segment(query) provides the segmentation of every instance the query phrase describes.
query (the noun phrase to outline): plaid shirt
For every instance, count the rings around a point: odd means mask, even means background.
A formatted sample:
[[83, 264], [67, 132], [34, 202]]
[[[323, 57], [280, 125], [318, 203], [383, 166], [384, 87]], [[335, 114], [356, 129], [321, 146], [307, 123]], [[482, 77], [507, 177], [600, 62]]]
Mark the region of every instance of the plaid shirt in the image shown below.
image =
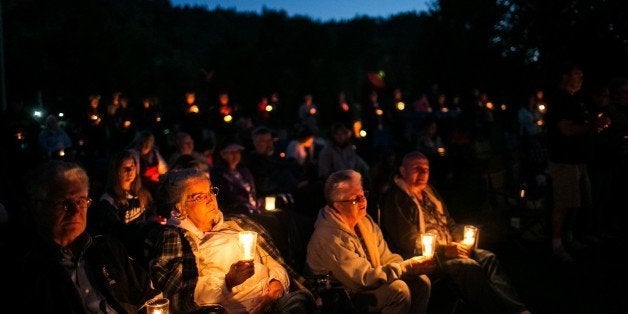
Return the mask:
[[[194, 302], [194, 293], [198, 280], [198, 270], [194, 253], [195, 249], [193, 245], [197, 242], [191, 237], [196, 237], [191, 232], [175, 226], [168, 225], [163, 228], [157, 238], [151, 241], [150, 245], [156, 248], [150, 265], [152, 278], [156, 285], [170, 300], [173, 308], [178, 312], [192, 312], [200, 309], [199, 305]], [[276, 261], [283, 266], [291, 279], [291, 283], [301, 290], [307, 290], [304, 285], [305, 278], [289, 267], [272, 241], [270, 236], [264, 228], [244, 215], [235, 215], [225, 218], [225, 222], [243, 230], [250, 230], [258, 232], [257, 245]]]

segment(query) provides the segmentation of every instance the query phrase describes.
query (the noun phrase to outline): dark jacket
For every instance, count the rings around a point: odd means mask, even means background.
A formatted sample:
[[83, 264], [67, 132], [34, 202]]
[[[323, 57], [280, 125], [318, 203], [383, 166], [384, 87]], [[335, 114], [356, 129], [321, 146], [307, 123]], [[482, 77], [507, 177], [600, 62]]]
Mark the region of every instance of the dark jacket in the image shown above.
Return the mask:
[[[48, 313], [87, 313], [85, 305], [66, 269], [59, 262], [58, 253], [61, 249], [58, 245], [38, 240], [32, 246], [17, 255], [10, 271], [7, 299], [2, 303], [9, 308], [25, 309], [29, 312]], [[108, 304], [119, 313], [137, 313], [139, 308], [148, 300], [159, 293], [151, 288], [150, 280], [146, 271], [129, 258], [123, 245], [118, 241], [112, 238], [104, 236], [98, 236], [92, 237], [85, 233], [78, 238], [84, 243], [82, 254], [76, 254], [79, 263], [83, 261], [92, 285], [106, 298]]]

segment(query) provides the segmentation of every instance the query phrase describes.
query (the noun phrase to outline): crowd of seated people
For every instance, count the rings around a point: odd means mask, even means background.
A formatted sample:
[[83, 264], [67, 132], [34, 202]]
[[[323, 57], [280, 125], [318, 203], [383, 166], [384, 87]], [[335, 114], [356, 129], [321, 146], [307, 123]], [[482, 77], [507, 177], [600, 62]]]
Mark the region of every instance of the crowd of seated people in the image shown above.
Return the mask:
[[[429, 298], [430, 276], [443, 269], [434, 269], [431, 261], [413, 260], [415, 243], [400, 243], [404, 225], [415, 233], [407, 239], [414, 239], [426, 229], [413, 216], [404, 224], [389, 213], [400, 210], [394, 201], [407, 197], [405, 205], [424, 207], [425, 200], [414, 201], [410, 195], [424, 195], [422, 188], [410, 194], [410, 166], [396, 159], [419, 147], [434, 167], [442, 157], [437, 148], [453, 141], [435, 126], [447, 112], [442, 110], [419, 112], [408, 126], [418, 131], [407, 139], [396, 139], [405, 133], [387, 131], [393, 122], [387, 117], [399, 115], [394, 106], [383, 101], [374, 92], [365, 125], [366, 133], [377, 134], [375, 143], [367, 136], [363, 137], [344, 121], [332, 125], [327, 134], [323, 124], [306, 116], [313, 125], [299, 124], [299, 128], [280, 133], [257, 120], [244, 123], [222, 119], [212, 122], [223, 126], [209, 136], [205, 133], [207, 126], [200, 128], [202, 134], [189, 134], [184, 127], [163, 132], [169, 123], [160, 112], [156, 101], [147, 98], [126, 127], [134, 134], [133, 140], [107, 147], [107, 133], [99, 128], [108, 121], [98, 107], [99, 97], [93, 96], [82, 122], [65, 122], [72, 146], [64, 145], [77, 150], [102, 146], [97, 150], [63, 156], [47, 154], [39, 158], [24, 158], [28, 150], [13, 146], [17, 151], [6, 156], [19, 168], [31, 168], [57, 158], [73, 164], [45, 164], [46, 183], [59, 188], [58, 194], [70, 188], [81, 190], [77, 195], [45, 195], [49, 186], [21, 198], [22, 192], [5, 198], [11, 227], [20, 226], [32, 219], [30, 227], [49, 228], [31, 231], [38, 240], [43, 231], [46, 245], [57, 251], [46, 257], [57, 262], [48, 274], [36, 274], [80, 288], [76, 278], [90, 277], [94, 271], [108, 280], [119, 274], [79, 265], [74, 277], [59, 276], [59, 269], [70, 269], [64, 262], [103, 257], [90, 254], [96, 247], [133, 257], [135, 264], [127, 265], [120, 260], [109, 260], [139, 280], [124, 285], [143, 284], [149, 277], [158, 291], [136, 286], [115, 292], [130, 294], [122, 296], [107, 292], [115, 287], [89, 281], [89, 292], [77, 290], [73, 307], [116, 309], [138, 308], [156, 292], [171, 298], [173, 308], [185, 312], [198, 310], [207, 305], [219, 304], [229, 310], [259, 311], [303, 306], [311, 301], [300, 275], [308, 273], [329, 275], [348, 291], [353, 308], [383, 311], [414, 308], [424, 313]], [[449, 220], [434, 216], [426, 224], [442, 227], [442, 248], [456, 247], [443, 252], [443, 261], [474, 269], [474, 274], [484, 279], [486, 291], [495, 284], [484, 271], [483, 252], [459, 250], [450, 237]], [[253, 261], [242, 261], [226, 252], [234, 249], [233, 234], [248, 228], [258, 230], [261, 245]], [[476, 107], [464, 107], [456, 112], [456, 119], [473, 119], [467, 125], [482, 125], [481, 130], [470, 130], [468, 136], [489, 130], [483, 123], [494, 123], [500, 112], [485, 113], [490, 110], [487, 101], [479, 99]], [[359, 265], [345, 265], [333, 251], [349, 249], [330, 235], [351, 240]], [[451, 179], [455, 157], [448, 160], [433, 179], [436, 185]], [[80, 180], [80, 189], [70, 179], [56, 178], [66, 172], [67, 168], [90, 177]], [[526, 311], [525, 307], [514, 292], [504, 306], [515, 312]], [[212, 109], [235, 118], [245, 114], [233, 108], [217, 105]], [[454, 282], [466, 288], [464, 298], [480, 302], [466, 280]], [[50, 132], [59, 128], [53, 115], [40, 138], [50, 138]], [[55, 233], [64, 232], [76, 227], [70, 240], [58, 244]], [[3, 180], [3, 196], [23, 187]], [[212, 138], [217, 142], [202, 146], [206, 151], [198, 152], [194, 144], [197, 138], [202, 141]], [[620, 128], [625, 106], [613, 106]], [[395, 305], [380, 300], [395, 292]], [[417, 144], [398, 148], [396, 141]], [[417, 132], [429, 124], [431, 133]], [[373, 253], [373, 238], [377, 241], [378, 254]], [[366, 147], [377, 143], [377, 154]], [[457, 126], [452, 133], [463, 132], [464, 126]], [[363, 272], [361, 280], [348, 275]], [[319, 107], [310, 105], [317, 117]], [[276, 202], [273, 208], [267, 206], [271, 199]], [[40, 217], [29, 217], [35, 209]], [[429, 199], [428, 203], [438, 208], [437, 203]], [[199, 103], [197, 110], [208, 110]], [[279, 139], [289, 144], [281, 147]], [[78, 131], [71, 126], [83, 125]], [[488, 309], [484, 302], [478, 308]], [[170, 278], [186, 282], [178, 284]]]

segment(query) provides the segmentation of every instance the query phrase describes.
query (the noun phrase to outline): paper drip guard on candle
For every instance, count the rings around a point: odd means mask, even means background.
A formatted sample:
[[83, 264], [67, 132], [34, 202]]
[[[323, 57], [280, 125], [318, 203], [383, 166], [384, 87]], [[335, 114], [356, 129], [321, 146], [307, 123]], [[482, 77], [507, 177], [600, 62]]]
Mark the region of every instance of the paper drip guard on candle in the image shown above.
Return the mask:
[[471, 248], [475, 249], [477, 246], [479, 232], [478, 228], [472, 225], [465, 225], [464, 227], [462, 243]]
[[423, 233], [425, 234], [421, 234], [421, 240], [422, 256], [426, 257], [427, 258], [432, 258], [435, 252], [436, 244], [436, 235], [432, 233]]
[[243, 255], [241, 260], [249, 261], [254, 259], [255, 251], [256, 247], [257, 233], [253, 231], [242, 231], [238, 233], [239, 239], [239, 243], [242, 250]]
[[169, 312], [169, 300], [166, 298], [158, 298], [147, 301], [145, 304], [147, 314], [168, 314]]
[[276, 197], [274, 196], [266, 196], [265, 199], [265, 210], [269, 211], [273, 211], [277, 210], [276, 207]]

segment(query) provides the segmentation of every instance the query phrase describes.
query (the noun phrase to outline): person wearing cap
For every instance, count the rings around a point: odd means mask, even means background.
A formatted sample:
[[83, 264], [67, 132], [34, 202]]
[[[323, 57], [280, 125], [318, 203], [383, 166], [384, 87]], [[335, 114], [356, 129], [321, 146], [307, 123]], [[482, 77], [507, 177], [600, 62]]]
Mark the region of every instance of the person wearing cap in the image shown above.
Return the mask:
[[201, 171], [208, 171], [209, 167], [204, 156], [200, 152], [195, 151], [194, 140], [190, 134], [186, 132], [181, 131], [176, 133], [175, 138], [175, 143], [177, 150], [170, 157], [168, 163], [169, 168], [171, 169], [175, 168], [175, 165], [181, 156], [189, 156], [193, 157], [194, 161], [198, 164]]
[[216, 185], [220, 188], [222, 192], [219, 196], [219, 201], [224, 212], [229, 213], [251, 213], [260, 211], [260, 207], [256, 198], [256, 190], [254, 178], [249, 169], [241, 163], [242, 157], [243, 146], [232, 142], [223, 146], [219, 153], [219, 157], [215, 165], [212, 170], [212, 177]]

